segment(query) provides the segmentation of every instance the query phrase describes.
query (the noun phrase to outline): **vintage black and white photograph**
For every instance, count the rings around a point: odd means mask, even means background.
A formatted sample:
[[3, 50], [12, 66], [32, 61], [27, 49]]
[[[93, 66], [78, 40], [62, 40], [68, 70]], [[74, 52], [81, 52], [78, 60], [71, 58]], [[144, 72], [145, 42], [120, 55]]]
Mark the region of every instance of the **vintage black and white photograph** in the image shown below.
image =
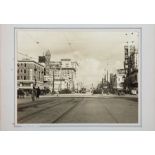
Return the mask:
[[16, 120], [17, 124], [95, 124], [139, 124], [140, 104], [140, 61], [140, 30], [132, 28], [108, 28], [92, 29], [80, 28], [68, 29], [36, 28], [15, 28], [15, 40], [16, 72], [15, 76], [16, 84]]

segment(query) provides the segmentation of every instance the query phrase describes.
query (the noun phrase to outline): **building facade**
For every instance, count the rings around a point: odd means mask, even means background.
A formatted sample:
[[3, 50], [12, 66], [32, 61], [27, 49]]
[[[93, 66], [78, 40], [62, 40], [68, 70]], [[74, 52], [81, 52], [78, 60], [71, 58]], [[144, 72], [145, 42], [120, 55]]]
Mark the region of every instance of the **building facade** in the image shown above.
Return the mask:
[[127, 75], [129, 72], [129, 49], [127, 45], [125, 45], [124, 48], [124, 66], [125, 74]]
[[39, 87], [38, 86], [42, 89], [43, 89], [44, 77], [44, 66], [36, 62], [37, 61], [30, 60], [24, 59], [26, 60], [22, 60], [18, 61], [17, 66], [17, 88], [24, 89], [26, 91], [32, 90], [33, 86]]
[[62, 59], [59, 61], [49, 61], [44, 64], [46, 64], [45, 71], [46, 69], [46, 74], [44, 80], [45, 83], [48, 83], [49, 87], [49, 89], [53, 92], [60, 92], [62, 90], [67, 89], [71, 91], [75, 91], [76, 76], [77, 70], [77, 66], [78, 66], [77, 62], [74, 62], [70, 59]]
[[118, 69], [116, 74], [112, 76], [111, 80], [112, 78], [113, 89], [116, 90], [123, 90], [124, 88], [125, 74], [125, 70], [123, 69]]
[[[129, 93], [132, 93], [133, 90], [136, 90], [138, 93], [138, 49], [135, 48], [135, 45], [129, 45], [131, 46], [126, 46], [124, 47], [125, 53], [124, 67], [126, 76], [125, 83], [125, 88], [128, 92], [129, 90]], [[127, 54], [128, 52], [128, 56]]]

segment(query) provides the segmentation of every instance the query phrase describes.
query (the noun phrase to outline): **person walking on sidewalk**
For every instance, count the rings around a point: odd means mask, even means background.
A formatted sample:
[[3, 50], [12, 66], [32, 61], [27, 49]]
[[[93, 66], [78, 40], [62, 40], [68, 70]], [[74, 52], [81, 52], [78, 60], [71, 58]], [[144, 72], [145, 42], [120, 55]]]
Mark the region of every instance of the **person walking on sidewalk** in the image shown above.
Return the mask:
[[36, 98], [39, 99], [40, 93], [41, 92], [39, 87], [38, 86], [37, 91]]
[[35, 101], [36, 97], [36, 90], [34, 86], [33, 85], [32, 94], [32, 101]]

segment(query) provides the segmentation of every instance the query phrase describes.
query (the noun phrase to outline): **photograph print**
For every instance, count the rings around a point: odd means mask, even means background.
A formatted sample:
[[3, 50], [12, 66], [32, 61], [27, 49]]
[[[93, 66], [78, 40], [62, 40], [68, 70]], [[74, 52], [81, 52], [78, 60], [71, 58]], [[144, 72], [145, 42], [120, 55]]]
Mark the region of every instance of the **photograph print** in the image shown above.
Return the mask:
[[94, 28], [90, 29], [82, 28], [59, 29], [49, 28], [15, 28], [15, 40], [16, 72], [15, 76], [16, 82], [16, 123], [19, 124], [71, 124], [93, 124], [126, 125], [139, 124], [140, 116], [140, 64], [140, 30], [135, 28]]

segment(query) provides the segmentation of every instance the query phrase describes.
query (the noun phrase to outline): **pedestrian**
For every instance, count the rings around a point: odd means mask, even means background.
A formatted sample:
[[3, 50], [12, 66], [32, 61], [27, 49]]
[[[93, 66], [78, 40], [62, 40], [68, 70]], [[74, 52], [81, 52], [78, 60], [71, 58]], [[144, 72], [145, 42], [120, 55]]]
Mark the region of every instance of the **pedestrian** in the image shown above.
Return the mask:
[[59, 91], [57, 91], [57, 98], [59, 95]]
[[38, 86], [37, 91], [36, 97], [39, 99], [40, 93], [40, 88]]
[[35, 101], [36, 95], [36, 90], [34, 86], [33, 85], [32, 94], [32, 101]]

